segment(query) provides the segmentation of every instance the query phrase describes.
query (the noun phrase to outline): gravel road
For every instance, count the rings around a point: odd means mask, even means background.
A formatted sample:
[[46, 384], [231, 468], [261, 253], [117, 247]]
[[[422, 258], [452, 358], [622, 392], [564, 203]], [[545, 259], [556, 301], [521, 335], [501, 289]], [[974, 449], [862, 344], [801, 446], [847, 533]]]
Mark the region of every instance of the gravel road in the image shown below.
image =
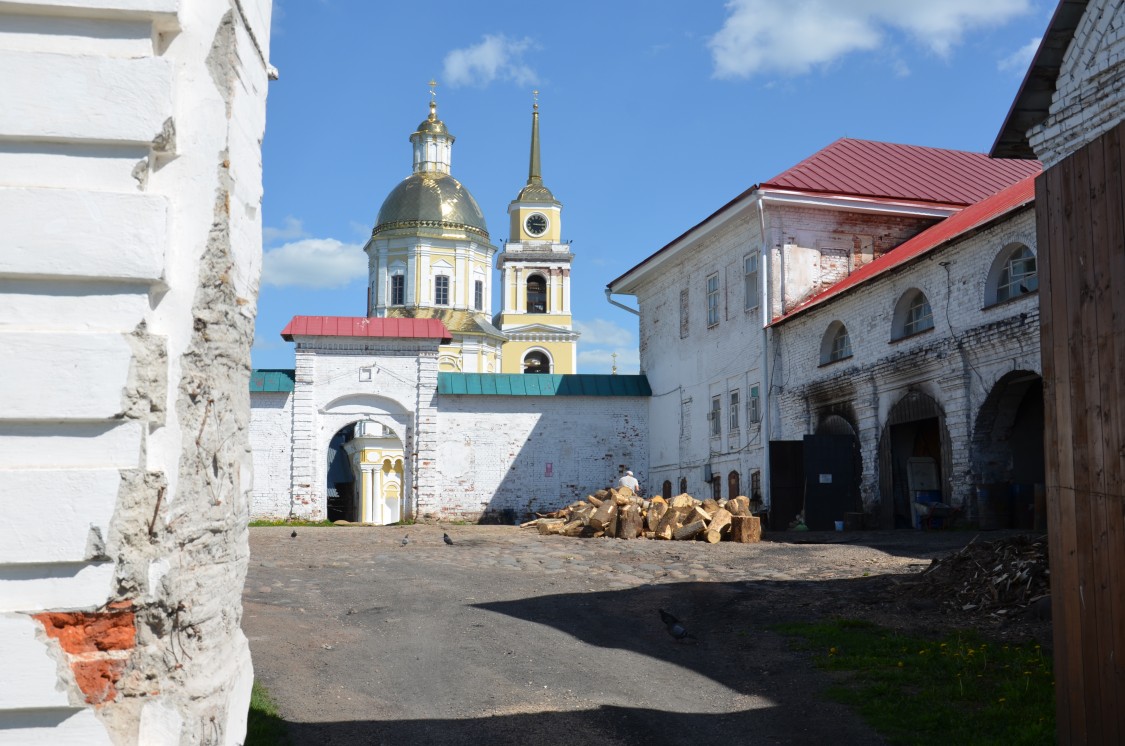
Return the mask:
[[[801, 535], [800, 543], [720, 544], [547, 537], [511, 526], [300, 527], [293, 539], [288, 527], [251, 528], [251, 565], [245, 590], [243, 627], [251, 643], [256, 674], [277, 701], [295, 744], [692, 744], [718, 742], [757, 744], [883, 743], [856, 716], [818, 695], [828, 680], [767, 627], [778, 621], [819, 617], [853, 594], [860, 578], [916, 572], [973, 537], [958, 532]], [[676, 615], [697, 639], [679, 642], [669, 636], [657, 613], [661, 607]], [[442, 542], [443, 530], [454, 539], [451, 547]]]

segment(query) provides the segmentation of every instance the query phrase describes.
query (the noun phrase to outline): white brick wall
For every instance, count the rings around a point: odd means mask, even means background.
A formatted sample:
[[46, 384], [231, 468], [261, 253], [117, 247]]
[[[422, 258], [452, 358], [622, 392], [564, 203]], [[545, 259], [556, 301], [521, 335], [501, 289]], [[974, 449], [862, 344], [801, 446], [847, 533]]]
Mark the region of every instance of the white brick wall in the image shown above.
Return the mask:
[[253, 518], [288, 518], [291, 513], [293, 396], [291, 392], [251, 392], [250, 440], [253, 450], [253, 483], [251, 512]]
[[652, 491], [647, 460], [648, 397], [561, 397], [441, 396], [438, 405], [439, 437], [433, 471], [438, 488], [436, 501], [419, 504], [422, 516], [478, 518], [483, 514], [512, 510], [517, 518], [533, 512], [550, 511], [614, 484], [623, 469], [631, 469], [648, 491]]
[[[240, 594], [246, 566], [249, 463], [246, 380], [260, 262], [261, 139], [264, 128], [270, 1], [264, 0], [23, 0], [0, 4], [0, 292], [0, 490], [6, 519], [0, 525], [0, 649], [8, 684], [0, 687], [0, 741], [7, 743], [241, 743], [253, 670], [240, 625]], [[49, 625], [72, 625], [92, 639], [117, 623], [141, 630], [134, 643], [116, 652], [129, 664], [126, 678], [104, 658], [105, 675], [85, 679]], [[181, 627], [167, 623], [176, 608]]]
[[[780, 416], [775, 438], [795, 440], [814, 432], [821, 415], [841, 407], [854, 413], [859, 432], [863, 471], [860, 488], [866, 510], [875, 511], [879, 504], [878, 443], [891, 408], [911, 390], [921, 390], [935, 398], [944, 413], [953, 451], [949, 460], [953, 473], [945, 472], [947, 494], [958, 504], [970, 505], [975, 478], [971, 466], [970, 442], [979, 410], [1000, 377], [1017, 369], [1041, 374], [1038, 323], [1038, 294], [1032, 293], [999, 305], [985, 307], [985, 284], [992, 262], [1003, 248], [1017, 242], [1036, 250], [1034, 209], [1027, 208], [973, 236], [954, 242], [909, 265], [893, 270], [775, 327], [779, 339], [781, 378], [777, 395]], [[925, 291], [933, 309], [934, 330], [898, 341], [891, 341], [891, 321], [897, 301], [912, 287]], [[848, 359], [821, 366], [821, 343], [831, 323], [840, 320], [848, 329], [853, 355]]]
[[1122, 21], [1125, 0], [1090, 0], [1062, 61], [1048, 118], [1028, 133], [1030, 144], [1046, 168], [1103, 134], [1125, 117], [1125, 25]]

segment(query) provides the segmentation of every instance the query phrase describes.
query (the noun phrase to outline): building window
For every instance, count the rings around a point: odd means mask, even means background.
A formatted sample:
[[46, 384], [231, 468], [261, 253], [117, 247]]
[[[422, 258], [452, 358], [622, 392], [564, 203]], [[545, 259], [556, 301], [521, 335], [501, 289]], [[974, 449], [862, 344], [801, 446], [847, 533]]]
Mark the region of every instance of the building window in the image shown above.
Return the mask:
[[662, 496], [666, 501], [672, 499], [672, 482], [669, 480], [665, 480], [662, 485]]
[[752, 500], [759, 501], [762, 499], [761, 486], [761, 470], [756, 470], [751, 473], [751, 494], [750, 496]]
[[719, 322], [719, 278], [717, 273], [708, 277], [706, 281], [707, 315], [707, 327], [715, 327]]
[[484, 300], [484, 283], [481, 279], [474, 282], [474, 308], [479, 311], [483, 310]]
[[531, 275], [527, 281], [527, 313], [547, 313], [547, 306], [546, 280], [540, 275]]
[[731, 471], [728, 475], [728, 499], [732, 500], [740, 495], [740, 476], [738, 471]]
[[435, 305], [449, 305], [449, 293], [450, 277], [443, 275], [439, 275], [435, 277]]
[[851, 357], [852, 353], [849, 334], [845, 325], [839, 321], [834, 321], [827, 329], [822, 340], [820, 359], [821, 365], [824, 365]]
[[745, 297], [744, 306], [745, 310], [751, 310], [757, 308], [759, 304], [760, 292], [760, 286], [758, 276], [758, 254], [752, 254], [744, 258], [744, 291]]
[[722, 498], [721, 489], [722, 477], [716, 473], [711, 480], [712, 499], [717, 500]]
[[750, 387], [749, 392], [749, 397], [747, 405], [748, 409], [748, 421], [752, 423], [756, 423], [760, 421], [760, 407], [759, 386], [755, 385]]
[[709, 413], [710, 427], [710, 436], [717, 437], [721, 435], [721, 396], [714, 396], [711, 401], [711, 408]]
[[686, 338], [689, 333], [689, 293], [687, 289], [683, 289], [680, 294], [680, 338]]
[[391, 276], [391, 305], [405, 305], [405, 276], [401, 274], [396, 274]]
[[932, 310], [928, 300], [922, 291], [914, 289], [904, 294], [897, 305], [893, 324], [892, 335], [895, 339], [908, 337], [930, 329], [934, 328]]
[[1003, 302], [1037, 290], [1038, 284], [1036, 257], [1028, 247], [1020, 245], [1007, 248], [999, 254], [990, 275], [989, 288], [994, 288], [987, 300], [989, 304]]
[[526, 374], [547, 374], [551, 372], [551, 365], [549, 357], [543, 351], [531, 351], [526, 354], [523, 361], [523, 372]]
[[738, 390], [730, 391], [729, 402], [729, 430], [734, 433], [740, 429], [739, 424], [740, 394]]
[[691, 436], [691, 400], [685, 400], [681, 402], [681, 419], [680, 436], [682, 440], [690, 440]]
[[679, 482], [680, 494], [683, 494], [687, 492], [687, 481], [685, 477], [681, 477]]

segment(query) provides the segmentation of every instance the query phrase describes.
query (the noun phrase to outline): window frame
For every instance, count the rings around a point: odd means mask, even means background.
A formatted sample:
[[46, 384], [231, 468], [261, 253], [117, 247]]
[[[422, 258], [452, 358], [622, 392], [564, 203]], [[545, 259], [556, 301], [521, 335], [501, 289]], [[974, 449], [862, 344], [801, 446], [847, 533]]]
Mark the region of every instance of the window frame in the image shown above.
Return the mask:
[[685, 288], [680, 291], [680, 338], [683, 339], [689, 337], [690, 327], [690, 302], [689, 289]]
[[[390, 296], [388, 305], [397, 306], [405, 305], [406, 297], [405, 273], [399, 272], [390, 275]], [[396, 301], [396, 292], [400, 296]]]
[[710, 422], [709, 435], [713, 438], [721, 437], [722, 431], [721, 425], [722, 421], [722, 395], [716, 395], [711, 398], [711, 405], [708, 418]]
[[[822, 339], [820, 353], [820, 365], [824, 366], [852, 358], [853, 352], [850, 343], [850, 334], [845, 323], [839, 320], [834, 320], [827, 328]], [[840, 344], [841, 337], [844, 341], [842, 348]]]
[[720, 320], [719, 307], [719, 295], [720, 291], [719, 274], [716, 272], [707, 276], [705, 283], [706, 292], [707, 326], [709, 329], [718, 326]]
[[[902, 294], [896, 304], [892, 324], [891, 342], [909, 338], [933, 330], [935, 326], [933, 308], [926, 293], [918, 287], [908, 289]], [[922, 315], [921, 310], [925, 309], [928, 313]]]
[[[528, 276], [525, 282], [525, 300], [526, 304], [525, 309], [527, 313], [545, 314], [549, 312], [549, 295], [547, 278], [540, 273], [536, 272]], [[537, 303], [533, 309], [532, 294], [532, 283], [537, 280], [542, 283], [542, 296], [541, 307]]]
[[[744, 310], [748, 312], [759, 308], [761, 301], [761, 291], [759, 277], [759, 256], [757, 252], [744, 256]], [[753, 269], [749, 268], [752, 263]]]
[[741, 404], [740, 399], [740, 389], [734, 389], [729, 392], [728, 413], [728, 430], [732, 433], [740, 431], [739, 417]]
[[761, 407], [760, 390], [759, 385], [755, 384], [749, 388], [749, 395], [747, 401], [747, 414], [748, 422], [754, 424], [760, 423], [761, 419]]
[[[1019, 244], [1007, 249], [1006, 253], [999, 265], [999, 271], [993, 289], [993, 300], [994, 304], [1004, 303], [1038, 291], [1038, 262], [1036, 254], [1027, 245]], [[1030, 261], [1033, 266], [1032, 271], [1016, 275], [1012, 273], [1013, 264], [1019, 262], [1025, 265]], [[1025, 288], [1021, 293], [1017, 290], [1021, 287]]]
[[484, 305], [484, 281], [479, 279], [474, 280], [474, 309], [478, 311], [483, 311]]
[[[439, 306], [450, 306], [451, 286], [451, 281], [449, 276], [444, 274], [436, 274], [434, 277], [434, 305]], [[444, 297], [444, 302], [441, 298]]]

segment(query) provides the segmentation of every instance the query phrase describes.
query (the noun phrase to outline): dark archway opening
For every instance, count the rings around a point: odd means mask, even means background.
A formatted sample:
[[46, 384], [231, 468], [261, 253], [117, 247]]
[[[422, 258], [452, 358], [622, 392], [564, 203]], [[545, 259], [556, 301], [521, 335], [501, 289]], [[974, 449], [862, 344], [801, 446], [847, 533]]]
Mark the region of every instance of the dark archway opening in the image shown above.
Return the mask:
[[356, 498], [355, 479], [348, 454], [343, 446], [355, 438], [355, 422], [340, 429], [330, 440], [326, 455], [327, 461], [326, 477], [327, 497], [327, 517], [329, 521], [344, 520], [357, 521], [358, 503]]
[[730, 471], [727, 479], [728, 487], [728, 499], [733, 499], [741, 494], [740, 489], [740, 477], [738, 471]]
[[662, 496], [666, 501], [671, 499], [672, 495], [672, 482], [669, 480], [665, 480], [662, 485]]
[[919, 490], [939, 492], [941, 502], [950, 502], [948, 477], [951, 467], [951, 450], [943, 413], [935, 400], [923, 392], [912, 391], [905, 396], [892, 408], [879, 442], [881, 511], [881, 524], [887, 528], [910, 528], [914, 526], [913, 502]]
[[1036, 502], [1043, 503], [1043, 486], [1045, 479], [1043, 381], [1037, 373], [1026, 371], [1013, 371], [999, 379], [977, 413], [972, 442], [972, 462], [975, 485], [975, 515], [985, 528], [1034, 528], [1045, 521], [1042, 504], [1037, 515]]

